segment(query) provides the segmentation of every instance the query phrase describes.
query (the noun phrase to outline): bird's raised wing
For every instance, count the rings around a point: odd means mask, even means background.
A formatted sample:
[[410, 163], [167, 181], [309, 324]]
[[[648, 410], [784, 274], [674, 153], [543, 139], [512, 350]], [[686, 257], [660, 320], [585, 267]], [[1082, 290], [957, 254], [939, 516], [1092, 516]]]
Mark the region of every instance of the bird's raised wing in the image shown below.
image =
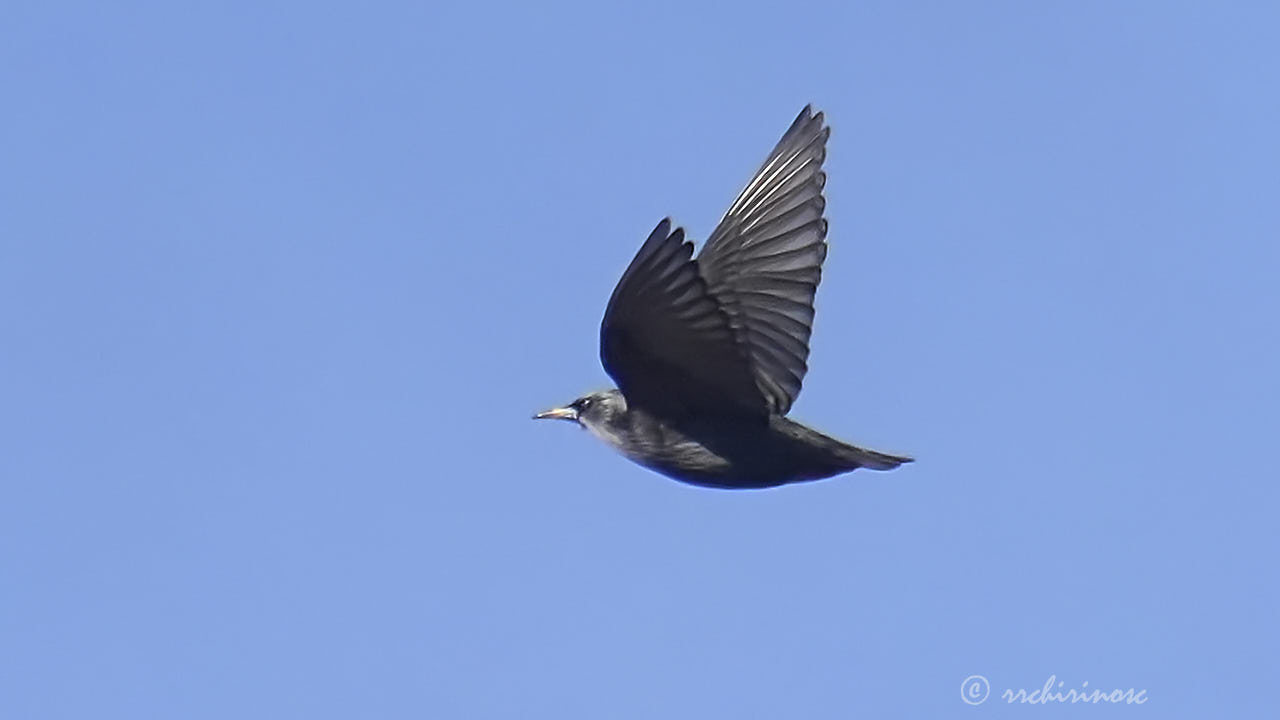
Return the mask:
[[684, 240], [683, 229], [672, 230], [669, 218], [659, 222], [622, 276], [609, 301], [601, 327], [601, 358], [604, 368], [614, 378], [628, 403], [671, 418], [690, 413], [766, 417], [768, 410], [754, 380], [750, 363], [730, 324], [730, 317], [709, 293], [692, 255], [692, 244]]
[[764, 418], [771, 413], [786, 414], [798, 393], [805, 373], [815, 293], [826, 252], [822, 165], [828, 133], [821, 116], [806, 106], [721, 221], [695, 260], [682, 230], [663, 220], [645, 242], [613, 291], [601, 328], [601, 358], [606, 371], [615, 379], [628, 402], [668, 416], [691, 412]]
[[749, 360], [756, 385], [771, 413], [786, 414], [800, 391], [806, 371], [813, 315], [813, 303], [827, 249], [823, 165], [830, 129], [824, 126], [822, 113], [815, 114], [806, 106], [722, 219], [697, 256], [697, 264], [711, 296], [718, 301]]

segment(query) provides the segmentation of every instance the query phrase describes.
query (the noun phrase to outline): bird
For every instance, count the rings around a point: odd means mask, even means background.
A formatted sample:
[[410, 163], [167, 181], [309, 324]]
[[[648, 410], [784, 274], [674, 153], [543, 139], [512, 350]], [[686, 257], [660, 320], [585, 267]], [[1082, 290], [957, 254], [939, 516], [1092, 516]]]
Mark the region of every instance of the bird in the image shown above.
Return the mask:
[[879, 452], [839, 441], [788, 418], [806, 375], [815, 297], [827, 251], [823, 166], [830, 129], [811, 105], [804, 107], [719, 222], [695, 257], [683, 230], [666, 217], [657, 224], [622, 275], [607, 304], [600, 330], [600, 362], [618, 387], [582, 396], [567, 405], [536, 413], [533, 419], [559, 419], [576, 423], [635, 463], [687, 484], [715, 489], [761, 489], [831, 477], [857, 469], [892, 470], [914, 458]]

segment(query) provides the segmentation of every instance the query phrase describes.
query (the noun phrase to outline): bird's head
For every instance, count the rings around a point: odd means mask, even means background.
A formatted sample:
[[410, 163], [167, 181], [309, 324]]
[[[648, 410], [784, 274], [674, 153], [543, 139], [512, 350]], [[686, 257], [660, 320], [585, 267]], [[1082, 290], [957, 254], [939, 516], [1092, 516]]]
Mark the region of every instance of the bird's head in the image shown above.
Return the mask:
[[626, 410], [626, 402], [619, 390], [614, 389], [589, 394], [579, 398], [565, 406], [551, 409], [535, 414], [533, 419], [557, 419], [573, 421], [587, 428], [605, 426], [613, 418]]

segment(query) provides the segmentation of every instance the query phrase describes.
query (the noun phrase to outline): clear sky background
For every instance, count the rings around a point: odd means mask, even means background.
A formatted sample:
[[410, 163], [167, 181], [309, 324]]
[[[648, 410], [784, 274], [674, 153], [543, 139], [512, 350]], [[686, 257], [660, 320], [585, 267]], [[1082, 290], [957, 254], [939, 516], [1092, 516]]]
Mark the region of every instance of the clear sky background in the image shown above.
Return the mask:
[[[14, 3], [0, 12], [0, 718], [595, 718], [1096, 717], [1259, 717], [1273, 714], [1280, 661], [1276, 446], [1280, 417], [1280, 10], [1273, 3], [651, 3], [624, 8], [598, 3]], [[598, 324], [614, 282], [657, 220], [668, 214], [701, 240], [803, 104], [828, 113], [830, 243], [807, 383], [792, 416], [846, 439], [917, 456], [915, 465], [764, 492], [689, 488], [631, 464], [567, 423], [531, 423], [530, 413], [609, 384], [598, 362]], [[1041, 687], [1052, 674], [1067, 687], [1146, 689], [1144, 707], [1008, 708], [999, 692]], [[985, 675], [993, 696], [976, 710], [961, 702], [961, 681]]]

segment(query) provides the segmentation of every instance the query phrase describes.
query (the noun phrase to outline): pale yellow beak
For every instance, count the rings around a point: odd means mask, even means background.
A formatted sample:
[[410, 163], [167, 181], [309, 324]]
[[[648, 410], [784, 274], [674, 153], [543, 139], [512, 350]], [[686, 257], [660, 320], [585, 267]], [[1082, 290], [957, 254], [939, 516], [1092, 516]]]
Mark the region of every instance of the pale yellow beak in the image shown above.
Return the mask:
[[578, 417], [578, 413], [576, 409], [572, 407], [563, 407], [559, 408], [555, 408], [540, 412], [533, 416], [533, 419], [559, 419], [564, 420], [577, 421]]

